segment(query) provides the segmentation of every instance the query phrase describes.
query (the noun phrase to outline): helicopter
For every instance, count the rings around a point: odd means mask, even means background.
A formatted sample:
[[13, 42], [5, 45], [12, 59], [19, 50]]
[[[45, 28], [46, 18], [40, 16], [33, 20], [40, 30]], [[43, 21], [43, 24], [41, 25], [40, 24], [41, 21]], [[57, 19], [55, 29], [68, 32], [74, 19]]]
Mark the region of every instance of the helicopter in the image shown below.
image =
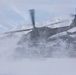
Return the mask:
[[[75, 17], [72, 22], [69, 26], [67, 26], [56, 28], [52, 28], [48, 27], [48, 25], [47, 25], [40, 27], [36, 27], [35, 20], [35, 10], [33, 9], [28, 10], [30, 11], [30, 15], [32, 23], [33, 28], [20, 30], [7, 32], [3, 33], [5, 34], [10, 34], [8, 33], [12, 34], [20, 32], [20, 33], [26, 31], [31, 31], [26, 34], [24, 34], [18, 43], [19, 45], [19, 43], [23, 43], [27, 41], [27, 37], [29, 41], [32, 42], [33, 45], [36, 45], [40, 40], [40, 43], [42, 39], [43, 40], [48, 41], [49, 40], [49, 36], [50, 37], [57, 34], [71, 29], [72, 28], [76, 26], [76, 14]], [[57, 22], [50, 24], [49, 25], [60, 24], [58, 23], [66, 22], [64, 21], [61, 21]]]

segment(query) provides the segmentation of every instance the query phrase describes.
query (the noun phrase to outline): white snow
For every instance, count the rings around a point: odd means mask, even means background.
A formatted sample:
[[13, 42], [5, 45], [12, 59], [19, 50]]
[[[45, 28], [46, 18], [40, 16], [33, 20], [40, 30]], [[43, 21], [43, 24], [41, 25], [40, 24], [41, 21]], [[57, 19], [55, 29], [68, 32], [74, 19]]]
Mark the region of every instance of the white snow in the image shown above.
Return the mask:
[[0, 75], [75, 75], [76, 73], [76, 59], [70, 59], [72, 58], [68, 59], [28, 59], [24, 60], [26, 59], [22, 60], [14, 61], [15, 60], [11, 61], [1, 61], [0, 64]]

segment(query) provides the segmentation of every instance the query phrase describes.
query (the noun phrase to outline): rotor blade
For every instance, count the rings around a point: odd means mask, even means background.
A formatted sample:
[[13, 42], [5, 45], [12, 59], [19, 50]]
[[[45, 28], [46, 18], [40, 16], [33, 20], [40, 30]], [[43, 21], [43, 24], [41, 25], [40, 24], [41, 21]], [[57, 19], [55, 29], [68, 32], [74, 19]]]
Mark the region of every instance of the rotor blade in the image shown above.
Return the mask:
[[68, 21], [68, 20], [69, 19], [57, 22], [50, 24], [49, 24], [45, 26], [53, 25], [61, 23]]
[[34, 29], [35, 27], [35, 11], [36, 10], [33, 9], [29, 10], [30, 12], [31, 19], [32, 23]]
[[14, 33], [26, 31], [33, 30], [31, 29], [25, 29], [23, 30], [19, 30], [15, 31], [5, 32], [4, 34]]

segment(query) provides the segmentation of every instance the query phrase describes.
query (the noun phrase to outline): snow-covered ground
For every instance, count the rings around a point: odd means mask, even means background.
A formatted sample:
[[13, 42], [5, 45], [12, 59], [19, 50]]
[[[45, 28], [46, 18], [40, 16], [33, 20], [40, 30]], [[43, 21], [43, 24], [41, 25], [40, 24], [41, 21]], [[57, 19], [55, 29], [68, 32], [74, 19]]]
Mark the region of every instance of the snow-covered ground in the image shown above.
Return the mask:
[[17, 60], [7, 61], [9, 60], [5, 61], [0, 61], [0, 75], [75, 75], [76, 73], [76, 59], [66, 59], [68, 58], [64, 59], [55, 59], [49, 58], [51, 59], [29, 59]]

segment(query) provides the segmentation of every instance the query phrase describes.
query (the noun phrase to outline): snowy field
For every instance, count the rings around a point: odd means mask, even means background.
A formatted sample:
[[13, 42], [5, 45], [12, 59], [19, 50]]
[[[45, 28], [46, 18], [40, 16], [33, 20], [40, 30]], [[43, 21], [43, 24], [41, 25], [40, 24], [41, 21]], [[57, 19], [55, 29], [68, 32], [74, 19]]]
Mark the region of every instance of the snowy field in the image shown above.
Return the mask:
[[[17, 43], [20, 39], [19, 36], [13, 35], [15, 36], [9, 37], [11, 36], [1, 36], [0, 39], [0, 75], [75, 75], [76, 73], [76, 59], [74, 58], [67, 58], [69, 57], [68, 53], [69, 52], [65, 50], [66, 48], [65, 49], [66, 45], [64, 41], [62, 44], [60, 44], [60, 47], [55, 46], [54, 49], [58, 49], [58, 50], [54, 52], [53, 51], [52, 58], [41, 58], [43, 57], [39, 58], [41, 57], [37, 58], [39, 57], [35, 58], [25, 58], [23, 57], [19, 58], [21, 57], [17, 58], [19, 57], [15, 58], [14, 55], [16, 46], [17, 48]], [[53, 46], [53, 44], [58, 43], [60, 40], [58, 41], [57, 41], [54, 43], [53, 42], [51, 46]], [[72, 50], [72, 47], [68, 48], [70, 49], [71, 48]], [[62, 51], [58, 51], [59, 49]], [[63, 41], [59, 42], [61, 43]], [[63, 49], [60, 49], [61, 47]], [[55, 58], [58, 57], [60, 58]]]
[[68, 58], [64, 59], [56, 59], [52, 58], [54, 59], [30, 59], [16, 60], [8, 61], [10, 60], [4, 61], [0, 61], [0, 75], [75, 75], [76, 73], [76, 59], [66, 59]]

